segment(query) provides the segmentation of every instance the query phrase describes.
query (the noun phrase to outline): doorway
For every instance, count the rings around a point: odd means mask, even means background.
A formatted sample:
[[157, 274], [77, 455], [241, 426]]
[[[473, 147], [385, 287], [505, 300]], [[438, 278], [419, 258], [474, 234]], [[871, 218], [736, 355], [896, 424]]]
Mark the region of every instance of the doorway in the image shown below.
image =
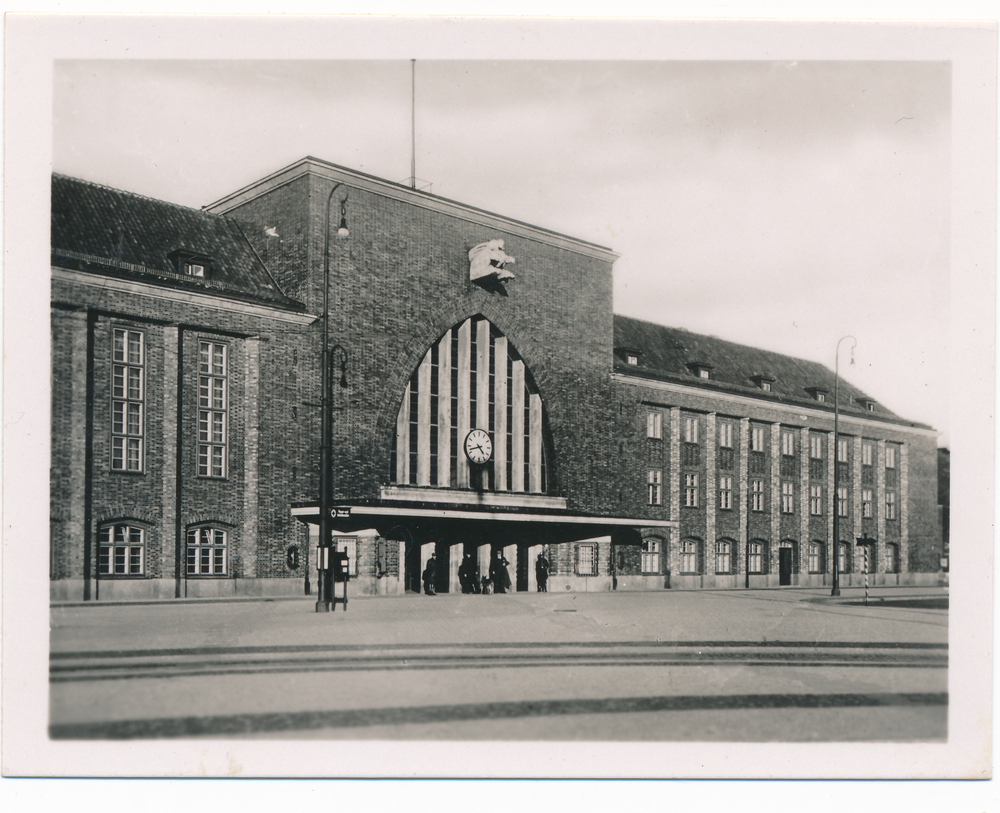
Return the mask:
[[788, 586], [792, 584], [792, 573], [793, 551], [791, 547], [781, 547], [779, 550], [779, 586]]

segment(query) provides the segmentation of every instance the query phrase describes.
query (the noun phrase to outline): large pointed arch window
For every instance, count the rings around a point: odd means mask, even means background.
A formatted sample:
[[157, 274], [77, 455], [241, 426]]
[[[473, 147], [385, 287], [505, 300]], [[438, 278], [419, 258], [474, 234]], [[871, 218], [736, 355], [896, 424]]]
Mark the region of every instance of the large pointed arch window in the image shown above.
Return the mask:
[[[542, 399], [523, 360], [504, 335], [484, 317], [476, 315], [448, 331], [429, 349], [407, 383], [398, 414], [390, 464], [390, 481], [397, 485], [461, 488], [500, 492], [547, 493], [548, 483], [543, 435], [544, 417]], [[465, 456], [464, 441], [473, 428], [487, 432], [492, 443], [492, 455], [485, 465], [476, 465]]]

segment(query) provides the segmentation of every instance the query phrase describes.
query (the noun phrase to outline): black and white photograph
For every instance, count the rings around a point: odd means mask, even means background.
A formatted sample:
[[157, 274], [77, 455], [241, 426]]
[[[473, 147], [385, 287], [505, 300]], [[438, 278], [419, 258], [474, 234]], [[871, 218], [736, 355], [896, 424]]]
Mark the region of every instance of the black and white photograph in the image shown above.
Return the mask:
[[[74, 18], [23, 18], [8, 26], [7, 176], [31, 199], [6, 195], [5, 348], [5, 771], [7, 775], [515, 778], [988, 779], [991, 730], [996, 24], [887, 24], [449, 21]], [[38, 98], [27, 98], [9, 65], [33, 65]]]

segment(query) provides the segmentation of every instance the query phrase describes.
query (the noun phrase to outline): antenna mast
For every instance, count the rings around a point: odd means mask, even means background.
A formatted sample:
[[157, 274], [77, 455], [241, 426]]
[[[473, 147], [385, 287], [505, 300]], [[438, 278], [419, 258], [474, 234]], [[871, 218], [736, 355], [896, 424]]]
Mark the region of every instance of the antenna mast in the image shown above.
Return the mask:
[[415, 64], [416, 60], [412, 58], [411, 63], [411, 171], [410, 182], [411, 188], [416, 189], [415, 156]]

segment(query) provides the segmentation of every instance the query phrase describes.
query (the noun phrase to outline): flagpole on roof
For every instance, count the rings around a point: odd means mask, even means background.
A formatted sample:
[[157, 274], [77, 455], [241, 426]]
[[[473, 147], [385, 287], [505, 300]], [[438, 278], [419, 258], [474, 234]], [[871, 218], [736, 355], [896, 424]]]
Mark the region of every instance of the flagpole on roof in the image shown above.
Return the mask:
[[411, 169], [410, 184], [412, 189], [416, 189], [415, 156], [415, 64], [416, 60], [412, 58], [411, 63]]

